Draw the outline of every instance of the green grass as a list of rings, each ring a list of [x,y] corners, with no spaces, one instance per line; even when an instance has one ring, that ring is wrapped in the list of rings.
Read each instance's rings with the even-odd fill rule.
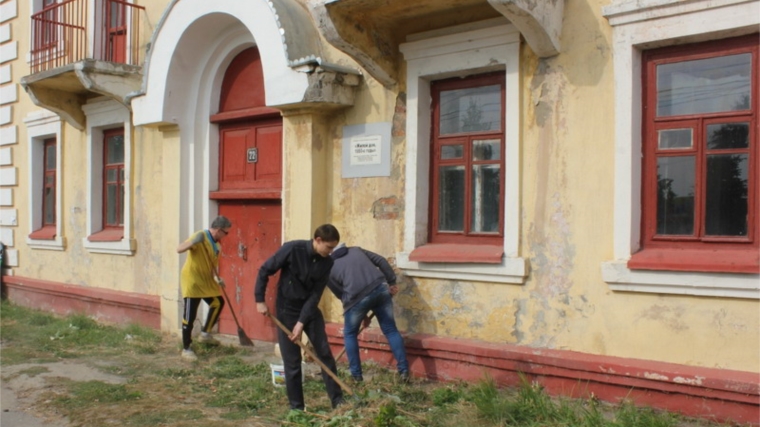
[[[304,390],[308,412],[289,411],[284,387],[272,386],[269,364],[255,361],[250,350],[234,346],[193,345],[201,361],[190,364],[179,359],[179,340],[136,325],[121,327],[102,325],[83,315],[61,317],[20,307],[4,302],[0,306],[0,337],[3,343],[0,366],[5,367],[20,363],[39,364],[14,374],[13,378],[24,374],[30,377],[48,372],[45,363],[64,360],[85,365],[121,378],[121,383],[45,378],[48,391],[40,393],[36,408],[55,416],[66,415],[73,425],[85,427],[106,425],[187,427],[252,425],[259,426],[342,427],[458,427],[462,426],[509,427],[706,427],[718,426],[704,421],[687,420],[675,415],[625,404],[614,406],[593,399],[575,400],[550,397],[542,388],[524,381],[518,388],[500,388],[489,378],[477,383],[437,383],[418,380],[407,383],[400,382],[394,373],[372,364],[364,364],[365,382],[351,385],[359,399],[348,397],[348,404],[332,411],[320,375],[306,375]],[[340,363],[339,374],[347,381],[350,376]]]

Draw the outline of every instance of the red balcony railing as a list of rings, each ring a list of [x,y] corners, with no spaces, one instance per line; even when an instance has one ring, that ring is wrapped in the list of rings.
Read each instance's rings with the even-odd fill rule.
[[[56,68],[85,59],[92,59],[132,65],[139,65],[143,59],[143,52],[140,47],[140,21],[145,8],[122,0],[67,0],[45,8],[32,16],[32,27],[33,41],[31,49],[31,72],[36,73]],[[88,21],[88,6],[94,6],[93,21]],[[88,28],[88,22],[94,22],[94,28]]]

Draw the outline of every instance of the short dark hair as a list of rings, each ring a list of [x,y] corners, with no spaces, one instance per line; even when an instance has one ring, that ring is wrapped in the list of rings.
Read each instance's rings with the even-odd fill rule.
[[[218,229],[222,229],[231,227],[232,225],[231,221],[226,217],[220,215],[215,218],[212,222],[210,226],[210,228]]]
[[[340,242],[340,234],[336,227],[331,224],[323,224],[316,229],[314,233],[314,239],[319,238],[324,241],[329,242]]]

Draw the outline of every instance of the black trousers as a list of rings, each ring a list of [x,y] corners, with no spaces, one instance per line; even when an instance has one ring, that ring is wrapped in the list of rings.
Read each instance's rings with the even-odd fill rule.
[[[204,301],[209,305],[209,310],[208,315],[202,328],[202,332],[210,333],[212,329],[217,322],[220,314],[224,306],[225,302],[221,296],[216,297],[196,298],[184,298],[184,305],[182,325],[183,348],[188,349],[190,348],[193,325],[197,315],[197,311],[201,302]]]
[[[302,379],[302,359],[300,346],[292,342],[283,331],[278,330],[278,340],[283,361],[287,394],[291,409],[303,410],[305,408]],[[304,332],[310,340],[319,359],[337,375],[337,367],[328,342],[325,330],[325,323],[321,311],[317,310],[317,314],[314,319],[304,325]],[[322,369],[322,377],[325,384],[327,393],[334,409],[342,400],[343,393],[336,381]],[[300,308],[280,307],[278,303],[277,312],[277,318],[291,331],[298,321],[300,313]]]

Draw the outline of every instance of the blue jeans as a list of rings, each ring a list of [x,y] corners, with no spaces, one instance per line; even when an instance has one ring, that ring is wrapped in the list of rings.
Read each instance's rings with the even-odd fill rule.
[[[383,333],[387,339],[397,364],[398,373],[407,373],[409,369],[403,339],[396,326],[394,317],[392,297],[387,284],[382,284],[344,313],[344,337],[346,352],[349,362],[349,369],[353,377],[362,377],[362,369],[358,341],[358,334],[362,321],[370,310],[374,312]]]

